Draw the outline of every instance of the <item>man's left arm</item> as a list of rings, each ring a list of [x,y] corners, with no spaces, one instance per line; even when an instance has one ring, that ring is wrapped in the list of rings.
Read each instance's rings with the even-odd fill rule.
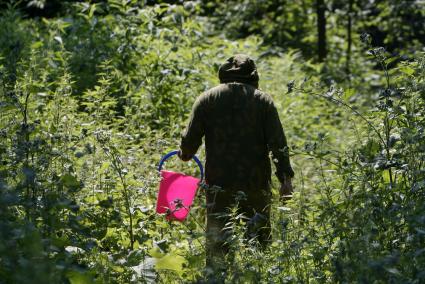
[[[291,166],[289,156],[289,151],[285,134],[282,127],[277,110],[274,104],[270,98],[267,105],[266,122],[266,128],[265,126],[266,134],[267,144],[270,151],[271,151],[276,168],[276,175],[281,183],[280,191],[280,195],[283,201],[288,200],[292,195],[293,189],[291,180],[294,175],[294,172]]]
[[[202,138],[205,132],[204,122],[204,118],[202,102],[202,96],[198,97],[193,106],[190,118],[188,125],[183,134],[181,140],[179,157],[184,161],[188,161],[194,156],[202,142]]]

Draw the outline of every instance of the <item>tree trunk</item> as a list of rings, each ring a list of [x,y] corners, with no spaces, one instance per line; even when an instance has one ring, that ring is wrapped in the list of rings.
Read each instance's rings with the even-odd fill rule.
[[[326,20],[325,13],[326,7],[324,1],[325,0],[316,0],[317,25],[318,33],[318,58],[319,62],[323,62],[326,57],[327,53],[326,44]]]
[[[348,79],[350,79],[350,65],[351,57],[352,37],[352,16],[353,4],[353,0],[349,0],[347,14],[347,42],[346,61],[346,74]]]

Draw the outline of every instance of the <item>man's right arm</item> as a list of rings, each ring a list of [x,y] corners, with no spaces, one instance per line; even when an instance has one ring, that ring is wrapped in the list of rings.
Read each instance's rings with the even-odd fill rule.
[[[204,135],[205,130],[204,123],[204,119],[202,109],[202,105],[201,101],[203,96],[199,96],[196,100],[192,108],[192,110],[188,125],[184,132],[182,136],[180,147],[179,157],[184,161],[188,161],[194,156],[202,142],[202,138]]]

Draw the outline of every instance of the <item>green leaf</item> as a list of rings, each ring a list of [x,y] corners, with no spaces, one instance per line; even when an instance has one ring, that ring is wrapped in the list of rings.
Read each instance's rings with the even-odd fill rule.
[[[61,180],[62,184],[67,187],[73,188],[74,187],[78,187],[80,184],[77,179],[77,178],[72,175],[68,173],[67,173],[63,175],[62,174]]]
[[[344,95],[343,96],[344,100],[347,100],[351,98],[355,93],[355,89],[351,88],[348,88],[350,89],[346,89],[344,92]]]
[[[91,276],[89,272],[83,271],[85,272],[81,271],[73,270],[74,271],[70,271],[66,274],[71,284],[90,284],[94,283],[93,277]]]
[[[92,18],[96,9],[96,4],[92,4],[90,7],[89,13],[88,17],[89,15],[89,18]]]
[[[187,261],[183,257],[172,253],[166,255],[158,260],[157,261],[155,267],[157,269],[165,269],[174,271],[180,274],[182,272],[183,264]]]
[[[408,66],[402,66],[404,67],[400,67],[399,70],[403,73],[410,76],[414,74],[415,72],[416,71],[412,68]]]
[[[41,41],[37,41],[31,44],[31,49],[37,49],[44,46],[44,43]]]
[[[10,104],[6,102],[0,102],[0,109],[3,113],[4,112],[15,109],[17,108],[12,104]]]
[[[117,230],[118,229],[114,228],[108,227],[107,230],[106,234],[104,238],[112,237],[116,234]]]
[[[154,247],[149,250],[149,254],[154,258],[160,259],[160,258],[164,257],[164,253],[158,248],[160,247]]]
[[[99,172],[101,173],[105,173],[109,168],[110,167],[110,163],[108,162],[103,162],[101,165],[100,169],[99,167]]]
[[[387,64],[387,65],[392,63],[399,59],[399,57],[395,56],[393,57],[388,58],[385,60],[385,64]]]

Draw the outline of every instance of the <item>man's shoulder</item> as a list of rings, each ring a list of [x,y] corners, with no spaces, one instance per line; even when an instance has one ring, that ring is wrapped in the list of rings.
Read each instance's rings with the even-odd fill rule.
[[[202,94],[205,96],[209,96],[228,91],[229,89],[227,84],[220,84],[216,86],[209,89]]]
[[[271,99],[271,96],[267,93],[266,92],[259,89],[255,89],[255,90],[254,94],[259,97],[262,98],[267,99]]]
[[[254,93],[254,96],[259,100],[267,104],[273,103],[273,100],[271,95],[261,90],[257,89],[256,89]]]
[[[196,99],[200,102],[198,103],[204,103],[211,100],[212,99],[213,100],[218,98],[222,96],[220,95],[229,91],[229,90],[228,86],[225,84],[220,84],[205,91]]]

